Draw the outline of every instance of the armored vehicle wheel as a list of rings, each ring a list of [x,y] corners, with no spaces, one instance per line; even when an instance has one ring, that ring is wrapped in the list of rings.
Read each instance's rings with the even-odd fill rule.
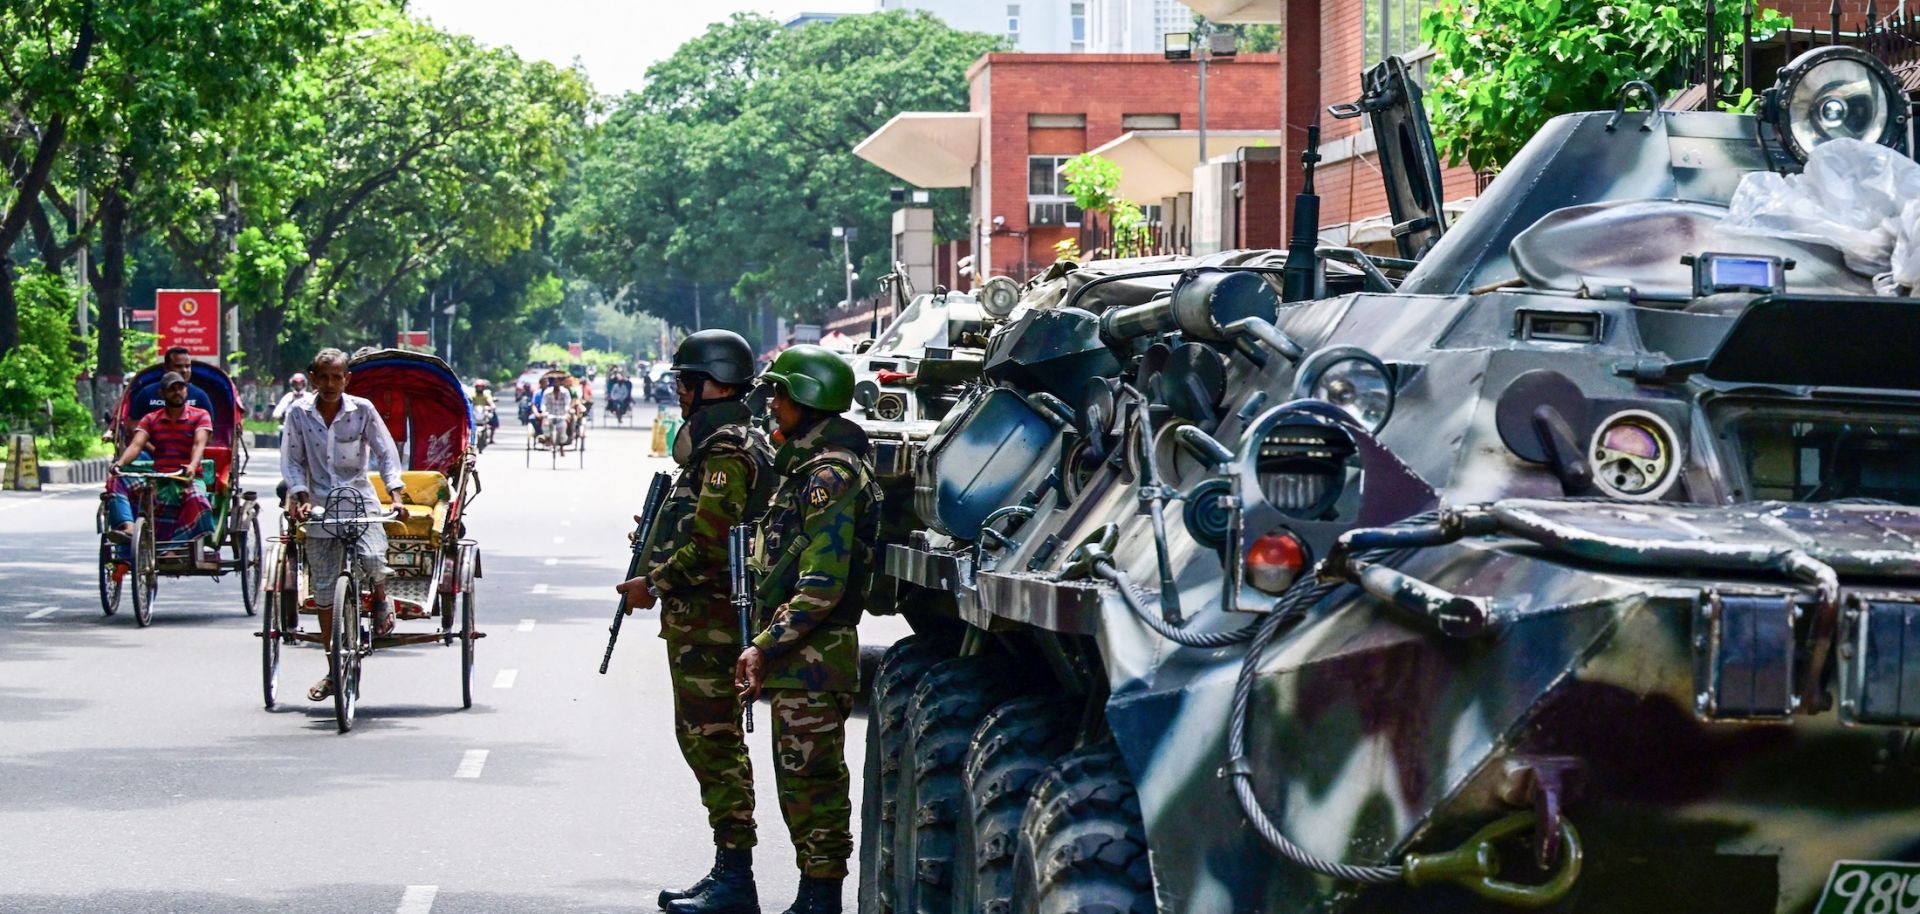
[[[1078,750],[1055,763],[1037,785],[1021,823],[1014,867],[1015,911],[1025,914],[1155,914],[1151,872],[1137,794],[1118,752],[1110,744]]]
[[[1012,911],[1014,859],[1020,824],[1034,786],[1053,763],[1071,749],[1077,728],[1077,704],[1056,696],[1029,696],[1004,703],[992,711],[973,735],[963,777],[964,791],[958,817],[953,892],[955,912]]]
[[[908,738],[902,753],[902,775],[894,793],[899,816],[895,836],[895,910],[904,914],[951,914],[956,819],[964,798],[963,775],[972,735],[993,708],[1019,695],[1022,683],[1017,671],[1000,655],[984,654],[948,660],[932,668],[917,685],[908,710]]]
[[[907,733],[906,712],[915,684],[931,666],[953,655],[950,643],[912,634],[888,648],[872,681],[864,775],[861,821],[859,911],[884,912],[891,899],[892,838],[899,815],[891,801],[899,775],[901,752]]]

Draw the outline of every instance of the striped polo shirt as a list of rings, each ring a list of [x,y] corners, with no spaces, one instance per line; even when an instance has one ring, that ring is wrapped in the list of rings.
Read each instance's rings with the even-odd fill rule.
[[[211,415],[205,410],[189,405],[183,408],[182,415],[177,419],[171,418],[164,409],[156,410],[139,419],[138,428],[146,431],[149,438],[149,449],[157,468],[170,468],[183,465],[191,457],[195,434],[200,429],[212,429]]]

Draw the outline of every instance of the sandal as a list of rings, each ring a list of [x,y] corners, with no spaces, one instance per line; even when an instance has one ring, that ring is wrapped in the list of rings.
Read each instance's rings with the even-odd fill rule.
[[[308,689],[307,696],[311,702],[322,702],[334,694],[334,683],[330,677],[324,677]]]

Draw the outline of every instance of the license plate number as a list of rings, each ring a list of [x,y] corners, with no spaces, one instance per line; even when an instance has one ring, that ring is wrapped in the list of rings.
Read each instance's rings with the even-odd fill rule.
[[[1882,861],[1843,861],[1835,863],[1813,914],[1920,914],[1920,864]]]

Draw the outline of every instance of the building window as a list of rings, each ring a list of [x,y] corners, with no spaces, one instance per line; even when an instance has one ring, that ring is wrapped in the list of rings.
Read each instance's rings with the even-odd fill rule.
[[[1078,226],[1082,220],[1082,213],[1066,192],[1066,180],[1059,171],[1071,157],[1061,156],[1028,156],[1029,204],[1029,225]]]
[[[1162,206],[1158,204],[1141,206],[1142,214],[1145,224],[1157,226],[1162,224],[1163,216],[1163,210]]]
[[[1123,114],[1122,119],[1122,129],[1127,131],[1138,130],[1170,130],[1179,129],[1180,121],[1178,114]]]
[[[1029,128],[1085,129],[1087,117],[1083,114],[1034,113],[1028,115]]]
[[[1375,66],[1388,56],[1411,57],[1424,46],[1420,36],[1420,21],[1426,10],[1432,6],[1432,0],[1364,0],[1366,67]]]
[[[1020,6],[1016,4],[1007,4],[1007,34],[1010,44],[1017,47],[1019,43],[1020,31]]]
[[[1087,4],[1083,2],[1073,2],[1069,4],[1070,20],[1070,50],[1074,52],[1081,52],[1086,50],[1087,31]]]

